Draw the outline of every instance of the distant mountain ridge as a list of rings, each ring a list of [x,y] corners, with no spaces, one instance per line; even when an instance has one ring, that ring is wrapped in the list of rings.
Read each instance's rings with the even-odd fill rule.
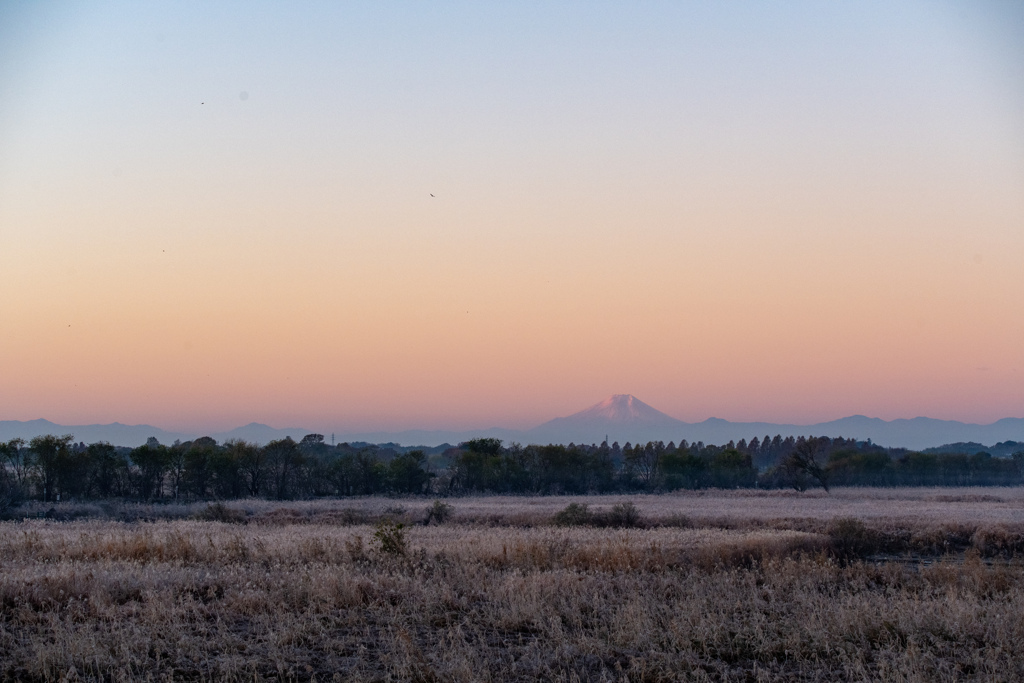
[[[127,425],[116,422],[108,424],[76,425],[60,425],[44,419],[25,421],[0,421],[0,441],[7,441],[14,438],[21,438],[27,440],[40,435],[59,435],[72,434],[76,442],[82,441],[88,443],[107,441],[116,445],[135,446],[144,444],[149,437],[154,436],[163,443],[170,443],[179,438],[189,438],[182,434],[172,432],[150,425]]]
[[[603,429],[611,439],[620,441],[645,442],[650,440],[675,441],[682,439],[718,444],[764,436],[840,436],[872,441],[884,446],[921,449],[959,442],[993,443],[1024,440],[1024,418],[1005,418],[988,425],[983,425],[921,417],[888,421],[859,415],[808,425],[799,425],[758,422],[742,423],[713,418],[696,423],[688,423],[668,416],[627,394],[614,396],[571,416],[550,421],[526,433],[530,436],[550,437],[550,441],[600,442],[604,437],[598,433]],[[628,405],[639,406],[639,411],[648,416],[644,421],[614,416],[631,414]],[[609,416],[602,422],[596,422],[594,417],[601,414]]]
[[[795,425],[760,422],[742,423],[713,418],[696,423],[688,423],[667,415],[629,394],[617,394],[572,415],[556,418],[528,430],[494,428],[457,431],[447,430],[420,430],[355,432],[338,429],[276,428],[255,422],[229,431],[206,434],[221,442],[234,438],[263,443],[288,436],[297,440],[309,433],[320,432],[329,438],[333,430],[336,442],[400,443],[404,445],[435,446],[444,443],[456,443],[479,437],[499,438],[506,442],[533,443],[599,443],[607,437],[609,442],[688,441],[715,444],[767,436],[840,436],[872,441],[884,446],[917,449],[935,448],[960,443],[971,446],[1009,442],[1024,442],[1024,418],[1005,418],[988,425],[975,424],[921,417],[889,421],[858,415],[810,425]],[[0,421],[0,442],[18,437],[28,439],[41,434],[72,434],[76,442],[108,441],[116,445],[139,446],[152,435],[163,443],[192,439],[205,434],[173,432],[149,425],[125,425],[121,424],[66,426],[43,420]]]
[[[277,429],[256,422],[225,432],[204,433],[174,432],[150,425],[127,425],[119,423],[83,425],[60,425],[44,419],[25,421],[0,421],[0,441],[7,441],[14,438],[30,439],[36,436],[49,434],[56,435],[72,434],[74,442],[91,443],[104,440],[115,445],[135,447],[144,444],[150,436],[165,444],[170,444],[177,440],[186,441],[202,436],[210,436],[220,442],[235,439],[264,443],[289,436],[297,440],[312,431],[304,428]]]

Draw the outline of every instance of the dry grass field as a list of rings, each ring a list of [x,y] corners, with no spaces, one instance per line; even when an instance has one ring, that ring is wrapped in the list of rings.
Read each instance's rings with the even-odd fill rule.
[[[23,510],[30,519],[0,523],[0,676],[5,680],[243,680],[467,681],[870,680],[1024,680],[1024,570],[1016,556],[1024,547],[1024,494],[1018,489],[846,489],[827,495],[731,491],[632,497],[540,498],[485,497],[449,499],[453,515],[442,524],[421,525],[429,499],[367,499],[303,502],[239,501],[218,509],[204,505],[95,507],[66,504],[41,521],[32,507]],[[553,515],[570,503],[584,503],[597,512],[629,499],[641,514],[635,528],[552,525]],[[382,548],[376,522],[385,517],[406,522],[403,547]]]

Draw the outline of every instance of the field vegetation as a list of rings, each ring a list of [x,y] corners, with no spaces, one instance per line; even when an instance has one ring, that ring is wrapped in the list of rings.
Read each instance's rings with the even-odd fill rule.
[[[5,680],[404,680],[435,681],[900,680],[1021,680],[1024,666],[1017,654],[1024,635],[1024,493],[1015,488],[933,489],[882,488],[797,494],[792,491],[704,491],[655,496],[387,498],[281,502],[263,500],[167,505],[30,504],[20,508],[27,518],[0,523],[0,676]]]

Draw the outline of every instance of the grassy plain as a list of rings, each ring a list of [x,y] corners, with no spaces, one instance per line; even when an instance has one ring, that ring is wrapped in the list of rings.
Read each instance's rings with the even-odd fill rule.
[[[223,506],[96,506],[64,504],[43,521],[31,505],[22,511],[32,519],[0,523],[0,677],[6,680],[396,680],[442,681],[885,680],[1024,680],[1024,664],[1017,654],[1024,637],[1024,569],[1016,558],[1024,548],[1024,491],[989,489],[848,489],[825,493],[711,491],[657,496],[561,498],[478,497],[449,499],[453,514],[444,524],[418,525],[430,500],[382,498],[303,502],[239,501]],[[555,527],[551,518],[569,503],[585,503],[598,512],[628,499],[641,515],[637,528]],[[373,525],[384,517],[408,522],[405,553],[381,552]]]

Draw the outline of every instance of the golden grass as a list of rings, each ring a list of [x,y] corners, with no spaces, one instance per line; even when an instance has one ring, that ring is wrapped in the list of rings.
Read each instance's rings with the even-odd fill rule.
[[[1021,680],[1024,666],[1017,654],[1024,632],[1024,574],[1016,563],[982,563],[979,550],[928,566],[834,561],[827,552],[835,540],[822,533],[738,523],[734,529],[664,526],[636,529],[563,528],[540,524],[544,515],[527,514],[529,526],[500,525],[493,519],[522,520],[521,501],[501,499],[510,509],[476,498],[491,511],[482,517],[457,498],[453,525],[410,527],[406,556],[391,556],[374,548],[372,526],[345,522],[338,506],[303,504],[250,509],[248,525],[192,520],[125,523],[99,520],[70,522],[32,521],[0,524],[0,675],[6,680],[404,680],[435,681],[890,680]],[[347,517],[418,514],[428,501],[403,501],[406,512],[395,511],[396,501],[372,500]],[[974,526],[978,546],[1014,542],[1018,535],[1003,526]],[[649,520],[655,505],[646,499],[634,499]]]

